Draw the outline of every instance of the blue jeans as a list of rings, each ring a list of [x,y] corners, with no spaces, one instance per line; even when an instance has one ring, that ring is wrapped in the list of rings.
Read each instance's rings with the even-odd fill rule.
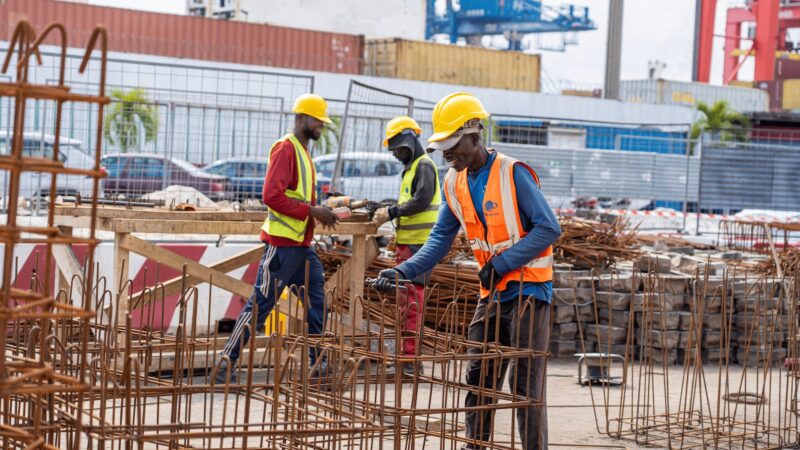
[[[253,301],[258,305],[257,329],[263,329],[267,316],[274,310],[276,299],[286,287],[296,286],[301,294],[301,300],[306,310],[309,335],[323,334],[326,311],[324,296],[324,270],[318,256],[312,247],[277,247],[267,244],[260,262],[253,292],[237,319],[233,332],[226,343],[220,355],[227,355],[234,366],[240,355],[241,346],[249,341],[249,325],[252,319]],[[309,263],[309,286],[308,293],[304,292],[306,267]],[[311,364],[315,363],[317,353],[309,349]],[[307,301],[310,297],[310,309]]]

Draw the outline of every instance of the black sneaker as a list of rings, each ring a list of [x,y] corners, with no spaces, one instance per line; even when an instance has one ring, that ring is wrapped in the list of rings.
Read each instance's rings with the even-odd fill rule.
[[[235,367],[230,370],[229,380],[227,379],[228,375],[228,363],[225,359],[216,366],[215,384],[224,384],[227,382],[231,384],[237,383],[238,379]]]

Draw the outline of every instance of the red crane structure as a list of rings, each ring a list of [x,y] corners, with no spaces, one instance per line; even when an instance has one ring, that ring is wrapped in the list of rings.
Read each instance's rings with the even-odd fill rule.
[[[695,81],[709,82],[712,58],[712,44],[715,37],[724,37],[724,58],[723,83],[727,85],[738,79],[738,71],[749,56],[755,59],[754,82],[775,80],[776,58],[800,59],[793,44],[787,44],[786,38],[788,29],[800,27],[800,1],[792,0],[750,0],[744,8],[731,8],[727,10],[725,34],[721,36],[714,35],[714,25],[717,0],[697,0],[699,17],[696,44]],[[755,23],[755,33],[752,38],[742,36],[742,26],[746,23]],[[752,40],[752,46],[748,49],[741,49],[742,40]]]

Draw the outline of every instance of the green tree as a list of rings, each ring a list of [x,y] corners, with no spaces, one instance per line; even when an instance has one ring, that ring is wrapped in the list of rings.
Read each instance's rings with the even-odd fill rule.
[[[691,137],[693,141],[699,138],[704,133],[713,133],[719,135],[720,140],[727,141],[737,141],[742,142],[747,140],[750,126],[750,120],[744,115],[731,109],[726,101],[720,99],[711,106],[703,102],[697,102],[697,110],[703,115],[692,126],[691,133]]]
[[[139,146],[142,129],[144,133],[144,144],[155,140],[159,126],[156,106],[151,104],[145,91],[137,88],[126,92],[115,90],[111,92],[112,104],[106,117],[104,128],[104,136],[111,145],[117,146],[124,152]]]
[[[335,149],[338,144],[341,134],[341,117],[337,116],[330,116],[332,124],[326,124],[325,128],[319,140],[313,143],[314,149],[319,151],[318,155],[330,154]]]

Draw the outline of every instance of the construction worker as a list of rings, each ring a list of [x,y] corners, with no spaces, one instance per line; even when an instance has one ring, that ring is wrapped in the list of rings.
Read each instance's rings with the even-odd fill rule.
[[[321,96],[305,93],[296,99],[292,111],[295,115],[293,132],[282,137],[272,145],[268,155],[268,167],[262,192],[263,203],[268,207],[268,216],[261,229],[260,240],[266,244],[259,266],[253,292],[237,319],[234,330],[222,350],[216,378],[218,383],[226,380],[229,358],[231,378],[235,383],[234,366],[240,355],[240,347],[248,341],[254,303],[258,305],[256,322],[258,330],[264,326],[266,318],[274,308],[277,296],[288,286],[306,286],[306,265],[309,264],[308,292],[303,292],[302,298],[307,314],[309,334],[322,334],[326,309],[324,299],[324,276],[323,267],[311,243],[314,233],[314,220],[318,221],[325,227],[332,227],[338,222],[330,208],[316,205],[316,169],[307,149],[310,140],[318,140],[330,119],[327,115],[327,103]],[[309,350],[310,362],[316,376],[324,375],[327,370],[325,360],[316,365],[316,352]]]
[[[399,281],[411,279],[432,269],[448,252],[459,229],[463,229],[472,245],[474,255],[479,265],[480,298],[468,330],[468,340],[479,342],[496,342],[506,346],[546,352],[549,344],[549,306],[552,296],[552,245],[560,235],[561,230],[539,187],[536,173],[527,165],[503,154],[484,147],[481,137],[483,129],[480,121],[490,116],[479,100],[470,94],[459,92],[447,96],[438,102],[433,111],[434,134],[429,138],[429,151],[440,150],[451,167],[445,179],[443,189],[448,207],[440,209],[437,221],[425,245],[412,257],[395,268],[381,271],[373,286],[382,291],[392,290]],[[469,442],[465,448],[483,448],[482,442],[491,439],[493,417],[491,411],[481,410],[480,405],[493,402],[491,392],[501,390],[507,367],[494,368],[495,359],[474,359],[468,364],[466,383],[477,388],[466,394],[465,407],[474,409],[466,414],[465,432]],[[516,394],[544,403],[546,399],[546,366],[544,357],[516,358],[512,363],[510,384]],[[547,448],[547,408],[531,406],[516,410],[521,442],[526,450]],[[481,349],[477,346],[468,351],[475,353]]]
[[[427,155],[418,138],[422,130],[415,120],[406,116],[401,116],[388,121],[383,143],[404,166],[397,205],[377,210],[373,220],[379,225],[391,220],[397,219],[396,234],[396,264],[404,262],[419,250],[426,241],[436,221],[441,200],[441,194],[436,165]],[[403,331],[405,335],[402,341],[402,355],[407,356],[416,356],[418,335],[422,321],[425,288],[430,272],[418,274],[409,286],[398,292],[398,308],[403,318]],[[406,361],[401,368],[404,373],[411,375],[416,371],[422,371],[422,366]]]

